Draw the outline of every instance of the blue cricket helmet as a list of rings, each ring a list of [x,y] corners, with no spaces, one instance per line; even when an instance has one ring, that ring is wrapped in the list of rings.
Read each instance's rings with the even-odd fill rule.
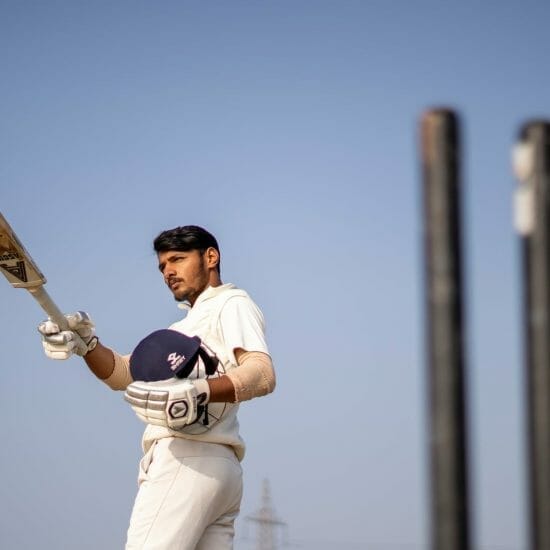
[[[175,377],[186,378],[191,372],[197,363],[201,350],[201,340],[198,336],[190,337],[177,331],[169,329],[161,329],[152,333],[139,342],[130,357],[130,370],[133,380],[146,382],[163,380]]]

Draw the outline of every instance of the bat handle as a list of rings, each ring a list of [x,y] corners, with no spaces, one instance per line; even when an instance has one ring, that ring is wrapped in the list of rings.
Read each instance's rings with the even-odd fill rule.
[[[65,316],[53,301],[43,286],[42,285],[31,288],[28,288],[29,291],[42,308],[48,315],[50,319],[56,323],[62,331],[71,330]],[[87,345],[78,334],[74,332],[76,339],[77,348],[81,353],[85,353],[87,350]]]

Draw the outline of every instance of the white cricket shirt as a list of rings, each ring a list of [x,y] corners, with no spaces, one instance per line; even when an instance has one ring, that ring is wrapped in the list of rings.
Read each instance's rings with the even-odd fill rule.
[[[199,336],[205,345],[214,352],[221,362],[221,374],[237,367],[234,350],[238,348],[269,354],[265,338],[265,325],[262,313],[246,292],[229,283],[215,287],[209,287],[201,293],[184,319],[173,324],[169,328],[183,333],[189,336]],[[148,425],[143,436],[143,448],[146,453],[154,441],[161,438],[173,436],[232,446],[239,460],[244,457],[245,445],[239,433],[239,426],[237,418],[238,404],[232,403],[210,403],[209,409],[219,420],[207,426],[192,425],[178,432],[161,426]]]

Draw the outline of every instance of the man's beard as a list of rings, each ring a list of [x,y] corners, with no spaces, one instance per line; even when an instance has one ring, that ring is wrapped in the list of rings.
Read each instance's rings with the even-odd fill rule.
[[[186,302],[190,301],[189,298],[189,292],[178,292],[173,295],[175,300],[175,301],[180,303],[182,302]]]
[[[194,274],[194,276],[187,280],[193,279],[192,286],[188,286],[185,282],[178,277],[175,278],[176,281],[184,283],[186,287],[185,289],[172,291],[175,301],[180,302],[188,302],[192,304],[196,299],[209,285],[209,278],[204,257],[202,260],[202,264]]]

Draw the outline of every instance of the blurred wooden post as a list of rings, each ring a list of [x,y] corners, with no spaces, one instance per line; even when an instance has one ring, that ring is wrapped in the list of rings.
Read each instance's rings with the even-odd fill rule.
[[[461,249],[461,211],[459,122],[456,113],[446,109],[435,109],[424,113],[421,122],[421,149],[423,184],[424,220],[425,290],[427,325],[427,346],[429,385],[431,482],[431,550],[468,550],[470,546],[469,533],[467,471],[467,445],[465,411],[465,391]]]
[[[514,153],[514,170],[520,183],[516,192],[515,215],[515,225],[521,239],[523,278],[524,320],[524,354],[526,390],[528,448],[529,526],[529,547],[534,550],[550,550],[550,123],[545,121],[533,121],[523,125]]]

